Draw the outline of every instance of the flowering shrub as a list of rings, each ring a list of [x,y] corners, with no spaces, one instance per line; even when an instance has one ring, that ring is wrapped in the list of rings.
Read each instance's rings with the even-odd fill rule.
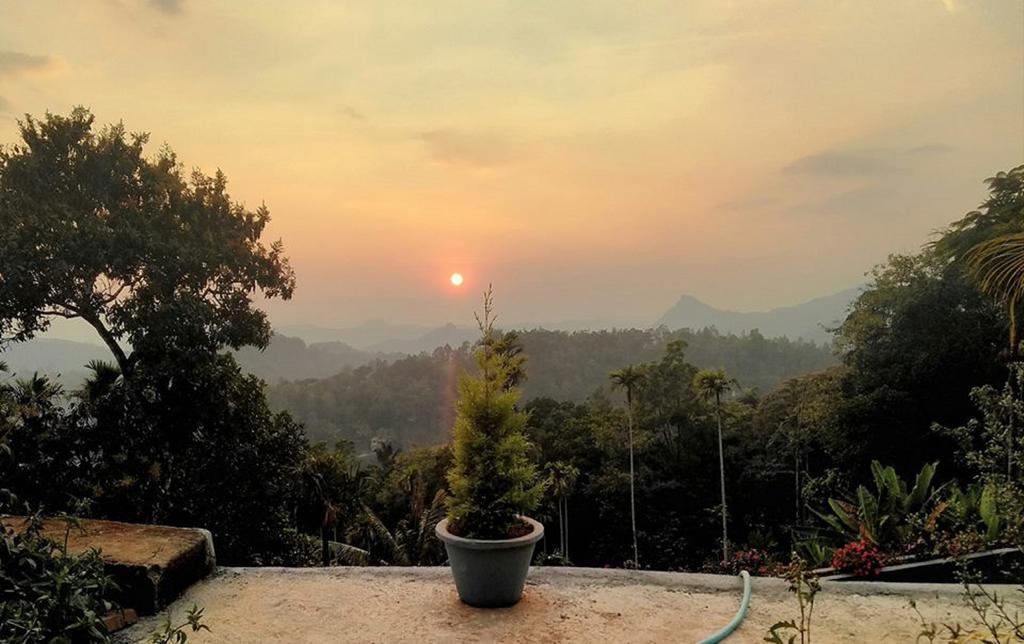
[[[944,535],[939,539],[935,549],[938,554],[954,557],[961,556],[981,551],[985,549],[987,544],[985,536],[977,532],[968,530],[950,535]]]
[[[849,543],[837,550],[833,556],[831,564],[834,569],[850,573],[859,577],[876,576],[884,563],[884,558],[876,546],[863,540]]]
[[[782,566],[768,553],[753,547],[752,549],[736,551],[729,559],[720,563],[720,571],[738,575],[741,570],[747,570],[751,575],[760,576],[773,576],[780,573]]]

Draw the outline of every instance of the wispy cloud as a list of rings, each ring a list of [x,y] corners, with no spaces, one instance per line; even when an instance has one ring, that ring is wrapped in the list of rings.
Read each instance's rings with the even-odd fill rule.
[[[888,173],[902,170],[881,156],[873,154],[836,151],[830,151],[811,155],[800,158],[785,167],[784,171],[791,174],[802,174],[819,176],[840,177],[874,175]]]
[[[51,56],[32,54],[15,51],[0,51],[0,76],[12,76],[27,73],[43,72],[52,69],[56,64],[57,60]]]
[[[500,165],[510,162],[514,156],[507,142],[495,136],[484,134],[464,132],[456,130],[446,129],[421,132],[417,137],[425,144],[428,154],[436,160],[448,164],[475,167],[488,167]]]
[[[344,117],[354,120],[364,120],[367,118],[364,113],[349,105],[344,105],[339,110]]]
[[[155,8],[160,11],[167,14],[179,14],[183,12],[185,0],[149,0],[150,4]]]
[[[940,143],[929,143],[906,148],[855,150],[829,150],[799,158],[785,167],[784,172],[791,174],[838,178],[862,178],[904,172],[914,164],[927,158],[943,155],[953,150],[951,146]]]

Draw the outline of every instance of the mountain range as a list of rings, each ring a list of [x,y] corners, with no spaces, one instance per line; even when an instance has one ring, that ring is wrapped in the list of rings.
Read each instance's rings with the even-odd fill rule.
[[[798,305],[777,308],[761,312],[740,312],[717,309],[691,296],[685,295],[657,321],[656,325],[663,325],[673,330],[683,328],[698,329],[712,326],[722,333],[742,333],[756,329],[766,337],[786,337],[827,344],[832,338],[831,329],[837,326],[845,317],[848,308],[860,292],[861,288],[857,287],[827,296],[816,298]]]
[[[312,326],[281,327],[265,351],[247,347],[235,353],[243,368],[271,382],[328,377],[346,368],[361,366],[377,360],[391,361],[404,356],[428,352],[445,345],[456,347],[477,338],[477,328],[451,324],[435,327],[372,321],[359,326],[335,329]],[[761,312],[741,312],[718,309],[686,294],[650,327],[664,326],[674,330],[686,328],[696,330],[713,327],[723,334],[740,334],[756,329],[766,337],[785,337],[824,344],[831,341],[830,329],[843,319],[847,309],[861,289],[855,288],[793,306],[783,307]],[[65,385],[77,383],[87,374],[85,366],[90,360],[110,360],[107,350],[98,344],[42,337],[26,343],[13,345],[0,354],[0,359],[21,377],[36,372],[60,376]]]

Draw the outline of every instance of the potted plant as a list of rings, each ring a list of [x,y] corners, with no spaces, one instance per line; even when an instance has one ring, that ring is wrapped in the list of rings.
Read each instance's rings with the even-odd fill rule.
[[[519,393],[515,386],[522,375],[522,359],[515,344],[493,329],[492,299],[490,287],[484,297],[484,317],[477,319],[482,335],[474,354],[479,371],[476,376],[464,375],[460,380],[454,433],[453,464],[448,474],[450,489],[447,517],[436,526],[436,534],[445,546],[458,593],[462,601],[473,606],[493,607],[513,605],[520,600],[535,545],[543,536],[543,525],[525,515],[538,505],[543,488],[529,455],[529,445],[525,432],[527,415],[516,408]]]

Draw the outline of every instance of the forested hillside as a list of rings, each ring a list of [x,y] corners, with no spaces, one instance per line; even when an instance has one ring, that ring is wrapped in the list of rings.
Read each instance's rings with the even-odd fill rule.
[[[766,391],[787,378],[824,368],[836,362],[828,347],[780,338],[766,338],[756,331],[741,335],[722,335],[712,329],[669,331],[662,328],[654,330],[564,331],[532,330],[518,334],[528,359],[529,376],[523,385],[525,399],[544,398],[581,402],[607,383],[607,374],[622,365],[659,359],[670,340],[684,340],[687,359],[699,367],[722,367],[733,373],[743,388]],[[402,446],[433,444],[448,440],[457,377],[470,363],[470,346],[464,345],[456,348],[442,347],[434,351],[391,361],[379,360],[364,366],[345,369],[330,377],[282,383],[271,386],[268,396],[273,407],[288,411],[304,423],[311,439],[332,442],[342,439],[353,441],[359,449],[366,449],[373,437],[387,438]]]

